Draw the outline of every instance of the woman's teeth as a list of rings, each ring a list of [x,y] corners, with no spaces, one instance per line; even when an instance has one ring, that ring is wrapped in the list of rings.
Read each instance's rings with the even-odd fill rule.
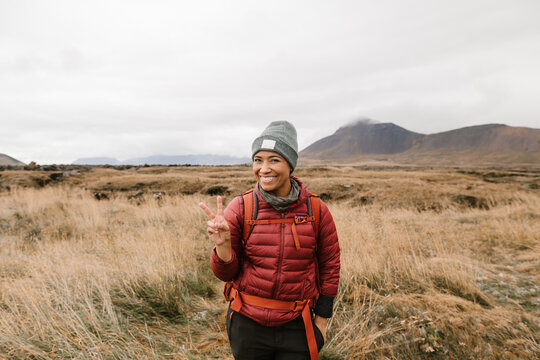
[[[272,182],[275,178],[276,177],[267,177],[261,176],[260,178],[261,182],[266,183]]]

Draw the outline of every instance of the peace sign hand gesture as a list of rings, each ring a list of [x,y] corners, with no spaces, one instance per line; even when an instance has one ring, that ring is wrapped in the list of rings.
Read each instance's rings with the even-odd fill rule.
[[[230,230],[227,222],[224,216],[223,205],[221,196],[217,196],[217,214],[214,214],[202,201],[199,205],[211,219],[207,223],[207,233],[209,237],[216,245],[216,251],[218,255],[223,261],[228,262],[232,256],[232,251],[230,239],[231,239]]]

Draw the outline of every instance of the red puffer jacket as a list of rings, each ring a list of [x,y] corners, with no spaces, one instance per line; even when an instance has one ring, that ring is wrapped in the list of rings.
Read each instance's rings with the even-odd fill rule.
[[[320,294],[334,298],[337,294],[340,269],[340,250],[334,221],[326,205],[321,200],[321,214],[318,241],[315,237],[312,223],[300,224],[296,226],[301,249],[297,250],[295,246],[290,223],[266,224],[257,224],[243,249],[242,242],[244,211],[243,199],[239,195],[227,207],[224,214],[231,230],[232,258],[229,262],[223,262],[213,250],[211,264],[214,273],[221,281],[233,281],[233,286],[241,292],[261,297],[290,301],[314,298],[317,294],[317,283],[314,256],[318,259],[320,279]],[[262,199],[257,185],[255,189],[258,200],[258,219],[293,218],[297,215],[308,215],[307,200],[310,194],[306,186],[293,176],[300,186],[299,200],[282,214],[277,211]],[[280,326],[297,317],[300,313],[291,311],[267,309],[247,304],[244,304],[239,312],[265,326]]]

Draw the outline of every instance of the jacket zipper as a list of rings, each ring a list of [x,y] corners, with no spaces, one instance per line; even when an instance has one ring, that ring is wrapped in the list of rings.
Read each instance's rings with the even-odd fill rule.
[[[281,272],[281,267],[283,255],[284,241],[284,233],[285,223],[282,223],[280,227],[280,246],[278,259],[277,270],[277,274],[276,283],[274,284],[274,288],[272,298],[276,300],[277,291],[279,287],[280,276]],[[281,216],[282,220],[285,216],[285,213],[282,213]]]

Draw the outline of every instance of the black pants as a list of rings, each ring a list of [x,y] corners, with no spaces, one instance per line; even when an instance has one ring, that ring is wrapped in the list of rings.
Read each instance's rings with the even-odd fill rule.
[[[267,327],[259,324],[253,320],[234,311],[229,308],[227,315],[227,330],[233,355],[236,360],[293,360],[310,359],[305,328],[302,317],[302,315],[289,322],[281,326],[275,327]],[[320,350],[324,344],[323,335],[317,327],[313,324],[318,350]]]

